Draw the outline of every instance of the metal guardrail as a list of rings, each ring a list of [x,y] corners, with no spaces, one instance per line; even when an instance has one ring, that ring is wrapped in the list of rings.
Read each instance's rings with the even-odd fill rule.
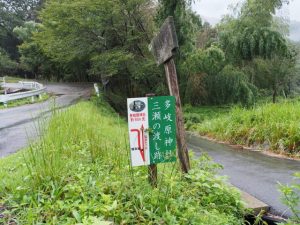
[[[3,86],[5,83],[5,77],[0,77],[0,86]]]
[[[100,93],[98,84],[96,83],[94,83],[94,87],[97,97],[100,97]]]
[[[27,82],[21,81],[18,83],[5,83],[5,79],[3,77],[3,81],[0,85],[6,89],[7,88],[23,89],[27,89],[30,91],[18,92],[19,93],[6,94],[6,90],[4,95],[0,95],[0,103],[3,103],[6,108],[7,106],[7,102],[15,100],[20,99],[31,97],[32,97],[32,101],[34,101],[34,96],[39,96],[40,98],[42,94],[45,93],[46,89],[43,85],[37,82]]]

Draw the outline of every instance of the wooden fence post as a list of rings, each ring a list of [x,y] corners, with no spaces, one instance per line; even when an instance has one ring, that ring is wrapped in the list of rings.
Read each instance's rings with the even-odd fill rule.
[[[153,187],[157,187],[157,165],[155,164],[151,164],[153,165],[149,165],[148,168],[148,178],[149,182],[152,186]],[[146,97],[153,97],[156,95],[154,94],[146,94]]]

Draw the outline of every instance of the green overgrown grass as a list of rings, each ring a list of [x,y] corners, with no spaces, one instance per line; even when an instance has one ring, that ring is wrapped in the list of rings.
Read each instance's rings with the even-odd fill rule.
[[[29,81],[32,79],[27,79],[19,77],[11,76],[5,76],[5,82],[10,83],[18,83],[16,82],[27,80],[25,81]],[[2,82],[2,78],[0,81],[1,82]]]
[[[0,110],[3,109],[15,107],[29,104],[33,104],[46,101],[47,100],[50,98],[50,95],[46,93],[47,94],[43,94],[40,98],[35,97],[35,101],[33,103],[31,97],[22,99],[20,99],[8,102],[7,105],[7,107],[3,106],[5,105],[1,103],[0,106]]]
[[[0,216],[0,223],[31,224],[91,224],[102,221],[111,221],[117,224],[221,224],[243,224],[243,209],[238,192],[233,188],[227,186],[223,178],[215,175],[219,166],[212,163],[206,155],[197,161],[193,161],[193,168],[188,175],[181,175],[178,163],[158,165],[158,187],[153,189],[147,182],[148,176],[147,167],[130,168],[127,125],[106,103],[99,99],[92,102],[82,102],[64,111],[55,111],[41,141],[33,144],[27,149],[0,161]]]
[[[195,126],[197,131],[202,135],[206,135],[214,137],[221,140],[226,140],[234,144],[241,144],[251,146],[260,146],[271,150],[277,153],[282,153],[294,156],[300,156],[299,152],[300,150],[300,103],[297,99],[292,101],[286,101],[275,104],[269,103],[259,105],[251,109],[247,109],[239,107],[234,107],[230,112],[213,119],[207,120],[202,123]]]
[[[190,105],[185,105],[183,109],[184,111],[184,117],[185,125],[186,129],[191,130],[196,130],[197,126],[205,121],[217,118],[222,115],[227,114],[230,110],[230,106],[209,106],[193,107]]]

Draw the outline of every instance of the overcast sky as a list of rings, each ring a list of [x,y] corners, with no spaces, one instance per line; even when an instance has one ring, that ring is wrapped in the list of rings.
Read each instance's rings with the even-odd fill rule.
[[[193,10],[200,14],[202,18],[208,20],[211,24],[215,24],[217,22],[221,19],[222,15],[228,14],[231,11],[227,9],[231,4],[236,5],[234,4],[244,1],[242,0],[196,0],[196,3],[193,4]],[[290,4],[284,7],[279,14],[289,16],[291,21],[292,20],[299,21],[300,23],[300,0],[291,0]]]

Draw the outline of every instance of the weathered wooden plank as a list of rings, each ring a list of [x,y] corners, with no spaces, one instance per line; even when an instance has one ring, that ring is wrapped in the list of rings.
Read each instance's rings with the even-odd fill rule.
[[[165,63],[167,61],[172,58],[175,53],[175,52],[178,47],[178,42],[173,17],[168,17],[162,26],[159,33],[154,38],[151,43],[151,49],[154,56],[158,65]]]
[[[175,27],[174,21],[173,17],[168,17],[162,26],[160,31],[152,41],[151,46],[152,52],[155,58],[158,65],[164,64],[170,95],[174,96],[176,100],[176,107],[177,139],[177,151],[181,166],[182,171],[185,173],[189,172],[190,166],[189,157],[185,139],[185,132],[184,128],[183,115],[181,107],[181,102],[179,93],[179,89],[177,77],[176,67],[173,58],[175,52],[178,47],[178,42]]]
[[[185,138],[185,133],[183,115],[181,107],[181,102],[177,77],[176,69],[175,64],[173,59],[171,59],[166,63],[164,65],[167,79],[170,95],[175,96],[176,104],[176,110],[177,136],[178,156],[181,164],[181,168],[183,172],[187,173],[190,169],[190,165],[188,151]]]

